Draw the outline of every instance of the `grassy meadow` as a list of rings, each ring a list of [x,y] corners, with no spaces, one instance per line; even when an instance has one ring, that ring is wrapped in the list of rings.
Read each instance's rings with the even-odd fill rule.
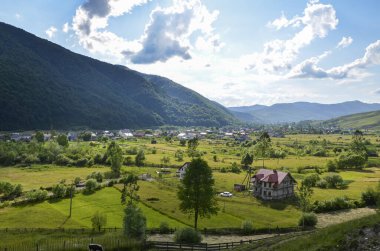
[[[246,175],[245,170],[238,174],[229,172],[225,173],[219,171],[223,168],[230,168],[233,162],[240,165],[241,153],[251,148],[244,148],[230,140],[201,139],[198,149],[213,170],[216,188],[217,192],[230,191],[235,195],[231,198],[224,198],[218,197],[218,201],[220,210],[218,215],[199,220],[199,228],[219,228],[240,227],[243,221],[252,221],[255,228],[278,227],[292,227],[296,226],[301,213],[295,200],[289,200],[273,202],[266,202],[255,198],[246,192],[238,193],[233,191],[233,184],[242,183]],[[136,174],[149,173],[153,176],[153,181],[139,181],[140,189],[138,193],[141,199],[139,205],[147,218],[148,228],[157,228],[161,222],[166,222],[172,227],[179,227],[193,224],[193,218],[179,211],[179,202],[177,198],[177,188],[179,181],[175,175],[176,167],[191,159],[186,154],[187,147],[180,145],[178,140],[169,141],[159,138],[156,144],[152,144],[150,139],[122,140],[117,141],[122,148],[124,157],[135,157],[127,151],[135,148],[144,150],[146,159],[144,167],[122,166],[122,172]],[[36,228],[92,228],[90,219],[95,212],[106,212],[108,221],[106,227],[122,227],[123,210],[124,206],[120,202],[120,184],[102,189],[91,195],[76,194],[73,200],[73,216],[68,220],[69,200],[65,199],[54,201],[48,200],[40,203],[0,208],[0,228],[21,228],[25,227]],[[308,174],[315,173],[314,169],[306,169],[299,172],[299,167],[312,166],[324,170],[327,161],[336,158],[332,149],[336,147],[346,147],[351,141],[351,135],[288,135],[284,138],[272,138],[272,144],[273,148],[287,151],[287,156],[283,159],[264,159],[264,166],[269,169],[278,169],[290,171],[298,183]],[[109,166],[101,165],[95,165],[91,167],[71,167],[48,164],[33,164],[27,167],[18,166],[0,167],[0,180],[22,185],[25,191],[51,186],[63,180],[70,184],[76,176],[84,179],[93,172],[105,173],[110,170]],[[348,184],[347,189],[326,189],[314,188],[313,200],[328,200],[340,196],[346,196],[350,199],[357,200],[361,199],[361,193],[369,187],[375,187],[380,179],[380,157],[370,157],[371,167],[367,167],[362,170],[344,170],[337,172]],[[324,157],[313,156],[299,153],[294,145],[306,147],[313,141],[327,150],[328,155]],[[85,142],[70,142],[70,148],[84,148],[86,153],[95,153],[104,151],[108,143],[102,142],[91,143]],[[172,166],[170,174],[159,176],[157,172],[164,156],[169,157],[170,161],[165,166]],[[371,143],[370,147],[376,151],[380,149],[379,136],[375,135],[365,136]],[[175,160],[174,154],[179,149],[184,151],[184,159],[180,161]],[[262,168],[263,163],[262,159],[256,159],[253,164],[254,169]],[[321,178],[329,173],[323,172]]]

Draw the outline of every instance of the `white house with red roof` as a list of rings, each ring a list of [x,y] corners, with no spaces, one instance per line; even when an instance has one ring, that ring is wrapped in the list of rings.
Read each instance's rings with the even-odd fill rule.
[[[259,197],[265,200],[281,199],[294,196],[294,187],[296,183],[295,179],[291,175],[290,173],[275,170],[261,169],[252,177],[251,181],[253,185],[253,192],[254,196]]]

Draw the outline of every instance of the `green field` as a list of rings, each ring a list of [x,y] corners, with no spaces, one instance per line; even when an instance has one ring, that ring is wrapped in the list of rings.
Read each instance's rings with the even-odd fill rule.
[[[159,138],[157,144],[151,144],[150,139],[141,139],[130,141],[118,141],[124,152],[124,157],[132,156],[127,150],[134,148],[145,150],[146,162],[145,167],[123,166],[122,172],[139,174],[150,173],[154,181],[139,181],[140,189],[138,193],[141,199],[139,204],[147,218],[148,228],[154,228],[159,226],[161,222],[167,222],[172,227],[178,227],[193,224],[193,219],[179,210],[179,202],[177,198],[177,188],[179,181],[175,175],[176,167],[191,159],[185,153],[183,161],[176,161],[173,154],[179,149],[186,151],[186,147],[181,146],[177,140],[169,141]],[[105,188],[91,195],[77,194],[74,199],[73,218],[67,219],[69,203],[67,199],[56,202],[49,201],[25,206],[6,207],[0,210],[0,227],[21,228],[26,226],[35,228],[39,227],[46,228],[91,228],[90,218],[97,211],[106,212],[108,220],[107,227],[122,227],[123,210],[124,206],[120,204],[120,184],[113,188]],[[234,197],[230,198],[218,198],[220,211],[217,215],[210,218],[200,219],[199,228],[217,228],[240,227],[242,222],[248,220],[253,222],[255,228],[295,227],[301,214],[294,200],[290,200],[274,202],[265,202],[257,199],[247,193],[234,193]],[[272,144],[274,148],[284,150],[288,153],[285,159],[264,159],[265,168],[274,169],[282,169],[290,171],[299,184],[307,174],[315,173],[314,169],[298,172],[298,167],[313,166],[318,167],[324,170],[327,161],[336,158],[332,149],[336,147],[347,147],[351,140],[351,135],[289,135],[284,138],[272,138]],[[22,185],[25,191],[42,187],[46,188],[65,180],[67,184],[72,182],[75,177],[80,177],[84,179],[93,172],[99,172],[104,173],[110,170],[109,166],[103,165],[88,167],[72,167],[47,164],[34,164],[28,167],[20,167],[16,166],[0,168],[0,180]],[[229,140],[202,139],[198,149],[213,170],[217,192],[229,191],[233,193],[233,184],[242,183],[246,175],[244,171],[238,174],[220,172],[221,167],[230,168],[233,162],[240,164],[241,153],[247,150]],[[369,187],[375,187],[380,179],[380,157],[372,157],[368,160],[373,164],[363,170],[345,170],[338,173],[348,184],[347,189],[324,189],[314,188],[313,200],[329,200],[339,196],[345,196],[353,200],[360,200],[362,192]],[[325,158],[297,152],[291,145],[295,143],[304,147],[309,146],[311,141],[317,141],[321,146],[323,141],[328,154]],[[70,144],[70,148],[88,155],[103,152],[108,143],[100,142],[90,144],[85,142],[75,142]],[[165,166],[172,166],[171,173],[160,177],[157,173],[160,169],[161,160],[165,156],[170,157],[170,162]],[[379,135],[370,135],[365,137],[372,142],[370,148],[379,151]],[[253,165],[255,169],[262,167],[262,159],[256,159]],[[329,174],[324,172],[321,177]],[[213,160],[216,154],[217,160]]]

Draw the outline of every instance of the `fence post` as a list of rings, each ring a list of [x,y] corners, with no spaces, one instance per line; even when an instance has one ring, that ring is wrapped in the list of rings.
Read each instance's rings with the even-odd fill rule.
[[[208,243],[206,243],[206,251],[208,251]]]
[[[39,247],[37,242],[36,245],[36,251],[39,251]]]

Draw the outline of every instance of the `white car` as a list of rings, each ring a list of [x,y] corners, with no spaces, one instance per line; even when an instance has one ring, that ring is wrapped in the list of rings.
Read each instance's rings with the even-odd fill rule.
[[[234,195],[232,193],[228,192],[224,192],[220,193],[220,196],[225,197],[231,197]]]

